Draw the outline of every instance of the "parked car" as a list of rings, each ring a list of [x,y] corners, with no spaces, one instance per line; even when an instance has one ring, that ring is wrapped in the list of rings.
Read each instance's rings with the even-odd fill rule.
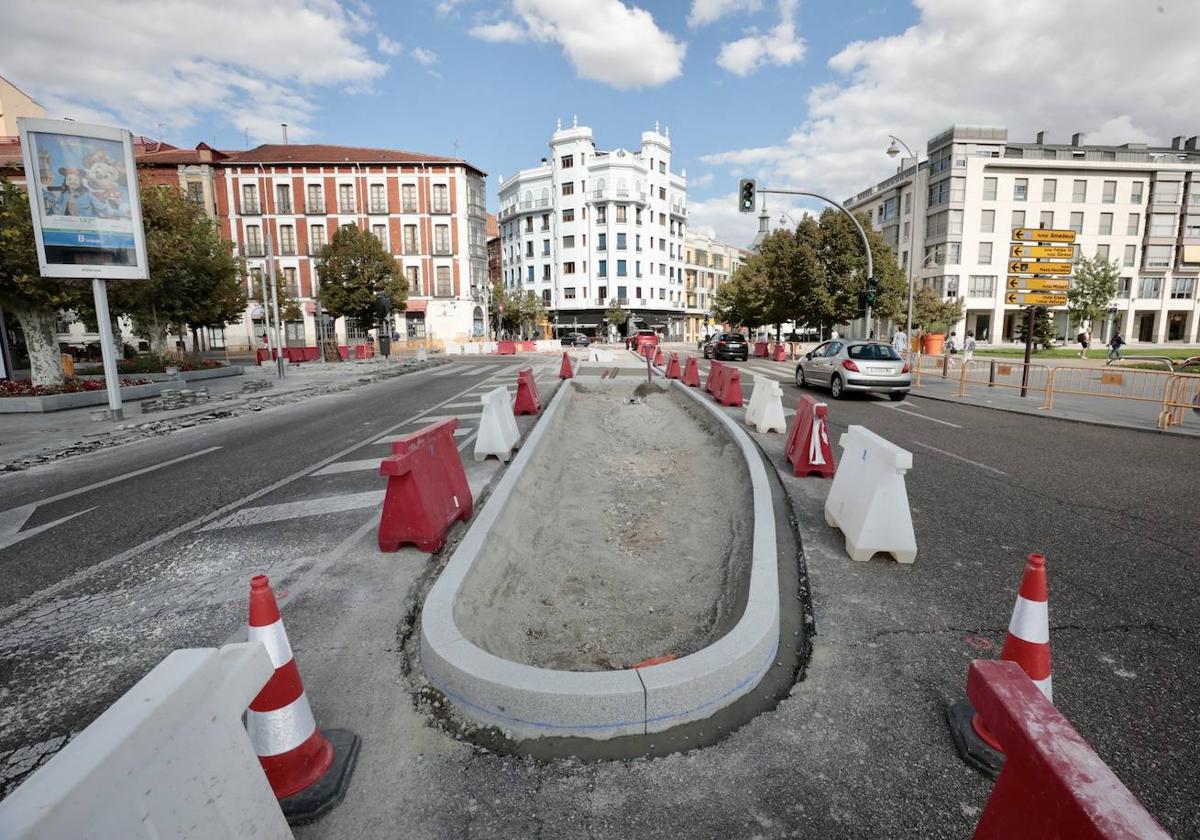
[[[912,378],[909,366],[891,345],[880,341],[858,341],[837,339],[825,342],[806,354],[797,364],[795,370],[795,382],[798,387],[826,386],[837,400],[849,391],[886,393],[892,401],[904,400],[911,388]]]
[[[656,347],[658,344],[658,336],[653,330],[643,329],[629,336],[626,340],[627,347],[630,349],[640,353],[645,346]]]
[[[732,332],[714,334],[702,348],[704,358],[723,361],[728,360],[736,360],[747,361],[749,352],[749,344],[745,336],[740,333]]]
[[[588,347],[590,342],[588,336],[582,333],[576,332],[563,334],[560,339],[561,346],[566,347]]]

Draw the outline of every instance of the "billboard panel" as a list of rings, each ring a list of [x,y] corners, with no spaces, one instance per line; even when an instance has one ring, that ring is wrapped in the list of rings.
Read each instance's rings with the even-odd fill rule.
[[[25,170],[41,273],[47,277],[130,279],[146,279],[148,272],[137,177],[130,134],[127,130],[67,121],[21,118],[19,122]]]

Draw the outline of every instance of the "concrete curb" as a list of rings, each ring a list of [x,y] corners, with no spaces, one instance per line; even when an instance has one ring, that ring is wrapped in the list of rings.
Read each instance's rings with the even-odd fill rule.
[[[455,600],[520,478],[561,406],[576,392],[570,380],[561,387],[465,535],[426,598],[421,617],[421,664],[430,683],[454,703],[464,717],[480,725],[498,727],[516,741],[558,735],[600,740],[663,731],[683,723],[705,719],[752,690],[772,665],[778,648],[780,613],[775,522],[771,492],[764,466],[752,440],[724,413],[682,387],[687,394],[720,422],[738,445],[748,466],[754,499],[754,523],[749,594],[743,614],[732,630],[712,645],[677,660],[652,667],[604,672],[569,672],[538,668],[502,659],[479,648],[463,636],[452,616]]]

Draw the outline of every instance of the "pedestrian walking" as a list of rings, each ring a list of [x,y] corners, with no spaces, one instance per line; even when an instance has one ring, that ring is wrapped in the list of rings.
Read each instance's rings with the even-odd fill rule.
[[[951,355],[956,355],[958,350],[957,346],[956,331],[952,330],[944,343],[944,353]]]
[[[896,332],[893,337],[892,343],[895,350],[902,355],[907,354],[910,350],[908,337],[903,328],[899,328]]]
[[[1108,344],[1109,348],[1106,365],[1111,364],[1112,360],[1121,360],[1120,348],[1126,343],[1119,333],[1114,335]]]
[[[964,355],[964,363],[971,361],[976,347],[976,342],[973,331],[969,330],[966,334],[963,347]]]
[[[835,329],[831,331],[831,335],[830,336],[831,340],[836,340],[840,337],[836,329]]]
[[[1081,331],[1077,336],[1077,340],[1081,346],[1081,350],[1078,358],[1086,358],[1086,354],[1090,342],[1087,333]]]

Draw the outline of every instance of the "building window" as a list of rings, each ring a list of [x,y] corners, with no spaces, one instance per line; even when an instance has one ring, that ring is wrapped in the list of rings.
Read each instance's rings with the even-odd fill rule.
[[[991,264],[993,253],[993,243],[989,242],[980,242],[978,248],[978,262],[981,264]]]
[[[419,254],[419,245],[416,225],[405,225],[403,229],[403,236],[404,254],[413,255]]]
[[[1102,199],[1102,203],[1115,203],[1116,199],[1116,194],[1117,182],[1114,180],[1107,180],[1103,182]]]
[[[1077,234],[1081,234],[1083,230],[1084,216],[1084,212],[1070,212],[1070,222],[1069,226],[1071,230],[1076,232]]]
[[[618,250],[625,250],[627,246],[627,240],[625,232],[618,232],[617,235],[617,244],[616,246]]]
[[[372,225],[372,232],[384,248],[387,249],[387,226],[382,224]]]
[[[535,267],[531,265],[527,267],[527,278],[528,282],[532,283],[535,279]]]
[[[627,209],[626,205],[616,205],[615,209],[616,215],[616,222],[623,223],[627,221]]]
[[[617,260],[617,275],[621,277],[627,276],[627,260]]]
[[[541,219],[541,231],[548,231],[550,228],[550,218],[549,214],[542,214]]]
[[[1099,235],[1112,235],[1113,219],[1113,213],[1101,213],[1098,231]]]
[[[1149,236],[1168,237],[1174,236],[1175,231],[1175,214],[1167,213],[1152,213],[1149,218],[1150,227],[1149,232]]]
[[[996,275],[969,275],[968,296],[975,297],[991,297],[994,293]]]
[[[1161,277],[1141,277],[1139,280],[1139,286],[1138,297],[1145,299],[1158,299],[1161,294]]]
[[[309,184],[306,188],[306,205],[305,209],[307,213],[316,214],[322,214],[325,212],[322,186],[318,184]]]
[[[560,166],[564,169],[573,167],[573,155],[565,155],[561,157]]]
[[[291,225],[280,225],[280,251],[282,255],[295,255],[296,251],[295,228]]]
[[[1132,281],[1132,277],[1120,277],[1118,283],[1117,298],[1122,299],[1129,299],[1131,293]]]
[[[1073,181],[1073,192],[1072,201],[1075,203],[1081,203],[1086,202],[1087,192],[1087,181],[1082,179],[1078,179]]]
[[[247,225],[245,229],[246,231],[246,252],[248,256],[262,256],[264,252],[261,234],[261,228],[257,225]]]
[[[1153,192],[1152,203],[1167,204],[1178,204],[1180,201],[1181,189],[1181,183],[1172,181],[1161,181],[1155,183]]]
[[[551,290],[547,288],[542,290],[542,299],[544,307],[551,307]]]
[[[284,284],[286,291],[294,298],[302,297],[298,281],[296,268],[292,267],[283,267],[283,274]]]
[[[907,215],[911,213],[912,197],[912,192],[904,192],[904,213]]]
[[[995,200],[997,196],[997,191],[998,179],[995,177],[985,177],[983,181],[983,200]]]
[[[186,199],[191,203],[197,206],[203,207],[205,202],[204,197],[203,183],[198,181],[189,181],[186,184]]]
[[[1124,251],[1123,266],[1128,267],[1136,266],[1136,245],[1126,245]]]
[[[667,222],[666,215],[661,213],[659,215],[659,222],[658,222],[660,226],[666,226]]]
[[[983,210],[981,216],[980,231],[984,233],[990,233],[994,232],[995,220],[995,210]]]
[[[1184,223],[1184,232],[1183,234],[1185,238],[1200,238],[1200,215],[1186,215]]]
[[[551,265],[547,264],[543,264],[543,275],[542,279],[547,282],[551,280],[552,276],[552,270]]]
[[[1170,295],[1170,299],[1192,299],[1194,295],[1195,278],[1191,277],[1175,277],[1172,282],[1172,287]]]
[[[340,184],[338,187],[338,199],[339,213],[344,214],[354,214],[356,211],[356,204],[353,184]]]
[[[1173,246],[1169,245],[1151,245],[1146,248],[1145,259],[1145,264],[1147,268],[1170,268]]]
[[[928,196],[928,206],[934,206],[946,203],[951,199],[951,179],[946,179],[929,187]],[[885,219],[891,219],[897,215],[898,201],[894,197],[885,202],[883,209]]]
[[[1096,255],[1097,257],[1103,259],[1105,262],[1109,262],[1110,245],[1106,244],[1101,244],[1097,246]]]
[[[1048,178],[1043,180],[1042,202],[1052,202],[1056,201],[1057,183],[1057,179],[1052,179]]]
[[[575,274],[575,261],[568,261],[563,264],[563,274]]]
[[[607,249],[607,233],[598,233],[597,236],[597,249],[602,251]]]
[[[420,268],[417,266],[410,266],[403,269],[407,277],[409,285],[409,294],[419,297],[422,293],[420,279]]]
[[[257,187],[253,184],[244,184],[242,187],[242,208],[241,212],[244,214],[260,214],[260,209],[257,193]]]
[[[444,184],[434,184],[432,188],[432,212],[437,213],[450,213],[450,205],[448,195],[448,186]]]
[[[551,252],[550,249],[550,239],[542,239],[542,256],[549,256]]]
[[[280,184],[276,186],[276,213],[285,215],[292,214],[293,210],[292,205],[290,184]]]
[[[1127,235],[1136,235],[1139,233],[1140,221],[1140,214],[1135,213],[1131,213],[1128,218],[1127,227]]]
[[[562,183],[562,196],[574,195],[574,183],[569,181]]]
[[[310,255],[319,255],[320,250],[327,244],[326,235],[326,230],[324,225],[312,225],[310,228]]]
[[[566,223],[574,221],[574,209],[564,209],[562,212],[562,222]]]
[[[910,221],[904,220],[902,227],[903,230],[902,235],[902,240],[906,242],[910,240]]]
[[[564,287],[563,291],[563,295],[564,299],[569,300],[574,300],[576,297],[576,291],[575,287]]]
[[[1140,181],[1134,181],[1131,186],[1131,193],[1130,202],[1133,204],[1141,204],[1143,200],[1144,182]]]
[[[448,266],[436,266],[435,295],[438,297],[451,297],[453,293],[451,277],[451,268]]]
[[[436,225],[435,230],[434,253],[440,255],[450,255],[450,238],[448,225]]]
[[[945,243],[946,251],[946,264],[956,265],[961,263],[961,242],[949,242]]]
[[[369,212],[373,214],[384,214],[388,213],[388,209],[385,188],[384,184],[373,184],[369,186]]]
[[[1013,210],[1011,217],[1011,226],[1015,228],[1018,227],[1023,227],[1025,223],[1025,211],[1021,210]]]
[[[401,188],[401,199],[402,205],[401,210],[405,213],[416,213],[418,208],[416,184],[404,184]]]
[[[575,239],[574,235],[566,235],[568,236],[563,236],[562,241],[563,248],[574,248],[575,244]]]
[[[667,170],[666,169],[666,165],[664,161],[659,161],[658,165],[660,174],[665,174]]]
[[[534,257],[534,244],[532,240],[526,240],[526,257]]]
[[[1028,178],[1014,178],[1013,201],[1026,201],[1028,189]]]
[[[607,277],[607,260],[602,259],[598,261],[598,276],[604,278],[602,277]]]
[[[1039,227],[1043,229],[1053,229],[1054,225],[1054,211],[1041,211],[1039,219]]]

